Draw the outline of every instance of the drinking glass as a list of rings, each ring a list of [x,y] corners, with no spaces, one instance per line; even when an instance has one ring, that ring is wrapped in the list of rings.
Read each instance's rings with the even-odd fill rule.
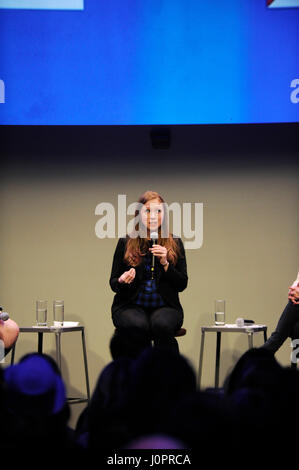
[[[215,300],[215,325],[225,325],[225,300]]]
[[[54,300],[53,303],[54,326],[63,326],[64,318],[64,301],[62,300]]]
[[[47,301],[45,300],[37,300],[36,303],[36,320],[37,326],[46,326],[47,324]]]

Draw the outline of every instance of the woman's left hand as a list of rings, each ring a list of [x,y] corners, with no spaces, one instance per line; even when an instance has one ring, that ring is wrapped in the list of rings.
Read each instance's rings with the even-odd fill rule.
[[[293,287],[291,286],[289,289],[288,298],[295,304],[299,304],[299,286]]]
[[[163,265],[167,263],[167,248],[163,246],[156,244],[149,248],[150,252],[159,258],[161,264]]]

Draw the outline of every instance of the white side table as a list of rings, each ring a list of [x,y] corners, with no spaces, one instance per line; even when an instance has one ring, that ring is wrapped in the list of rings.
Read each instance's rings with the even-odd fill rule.
[[[73,404],[77,403],[90,402],[90,389],[89,384],[88,369],[85,338],[84,326],[61,327],[47,326],[44,327],[19,327],[20,334],[27,333],[38,333],[38,353],[42,354],[43,350],[43,334],[48,333],[55,334],[56,346],[56,361],[58,366],[61,372],[61,335],[66,333],[75,332],[81,332],[82,346],[84,364],[87,398],[68,398],[69,403]],[[12,350],[11,357],[11,364],[15,363],[14,362],[15,351],[16,343],[15,343]]]
[[[250,325],[244,325],[243,327],[239,327],[235,324],[225,324],[227,325],[217,326],[219,325],[205,326],[201,327],[201,342],[199,362],[198,383],[198,387],[200,387],[202,371],[204,350],[205,332],[212,332],[217,333],[216,353],[215,372],[215,388],[219,388],[220,355],[221,345],[221,333],[243,333],[247,334],[248,338],[248,343],[249,349],[253,347],[253,335],[256,333],[263,332],[265,342],[267,339],[267,326],[254,324]]]

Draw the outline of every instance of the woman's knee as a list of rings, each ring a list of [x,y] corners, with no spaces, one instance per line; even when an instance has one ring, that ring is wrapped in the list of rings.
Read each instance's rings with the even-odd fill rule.
[[[151,321],[151,328],[154,333],[160,333],[173,334],[182,326],[183,322],[183,313],[175,309],[165,308],[163,309],[159,309],[152,314]]]
[[[145,312],[133,310],[134,309],[127,309],[120,312],[116,312],[112,317],[113,323],[116,328],[129,329],[134,329],[146,331],[149,331],[149,321],[145,313]]]

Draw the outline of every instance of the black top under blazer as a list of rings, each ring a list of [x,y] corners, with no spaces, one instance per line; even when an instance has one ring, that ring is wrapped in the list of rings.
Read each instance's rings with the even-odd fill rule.
[[[114,254],[110,279],[110,285],[112,290],[116,293],[111,309],[112,315],[118,310],[123,308],[127,305],[133,303],[137,297],[139,289],[144,278],[145,270],[144,260],[136,267],[126,264],[124,260],[124,255],[126,250],[126,246],[129,235],[125,237],[119,238]],[[180,303],[178,293],[184,290],[187,286],[188,281],[186,260],[183,242],[180,238],[174,238],[180,249],[180,254],[175,265],[169,261],[169,265],[167,271],[165,271],[158,258],[155,258],[155,271],[157,290],[167,305],[183,312],[183,309]],[[118,278],[126,271],[134,267],[136,271],[135,279],[130,284],[118,282]]]

